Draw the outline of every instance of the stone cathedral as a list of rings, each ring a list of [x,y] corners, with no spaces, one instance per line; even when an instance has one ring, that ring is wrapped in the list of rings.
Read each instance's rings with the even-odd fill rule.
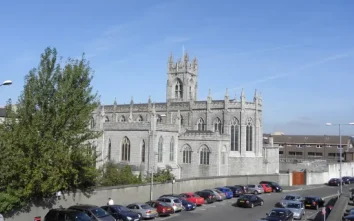
[[[161,169],[170,168],[177,179],[197,177],[278,173],[279,163],[278,149],[263,147],[262,114],[262,96],[255,92],[252,102],[247,101],[243,89],[239,99],[230,99],[226,88],[224,100],[213,100],[210,90],[207,100],[198,100],[198,62],[196,58],[190,61],[188,53],[185,53],[183,58],[175,62],[172,53],[169,58],[167,68],[168,77],[166,87],[166,102],[152,103],[150,97],[145,104],[135,104],[132,98],[130,104],[120,105],[116,101],[111,105],[101,105],[93,114],[90,126],[93,130],[98,130],[103,132],[101,137],[92,143],[100,154],[100,165],[110,160],[124,164],[132,165],[135,172],[140,172],[145,175]]]

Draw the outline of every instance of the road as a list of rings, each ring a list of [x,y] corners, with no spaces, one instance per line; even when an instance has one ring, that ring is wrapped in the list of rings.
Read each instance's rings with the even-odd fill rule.
[[[193,211],[186,211],[179,213],[174,214],[168,217],[162,217],[157,219],[157,221],[161,220],[162,221],[184,221],[188,220],[199,221],[230,220],[249,221],[253,221],[258,220],[265,217],[265,214],[271,210],[277,202],[279,202],[282,197],[287,194],[299,194],[303,196],[318,196],[326,199],[330,198],[338,193],[338,187],[332,187],[324,186],[322,187],[317,187],[315,188],[307,187],[303,190],[297,190],[281,193],[273,193],[260,195],[264,200],[264,205],[259,207],[254,207],[253,209],[247,208],[240,208],[232,206],[237,200],[236,198],[210,204],[199,207]],[[316,215],[319,212],[315,210],[306,210],[306,220],[312,220]],[[347,192],[349,190],[349,186],[343,188],[343,192]]]

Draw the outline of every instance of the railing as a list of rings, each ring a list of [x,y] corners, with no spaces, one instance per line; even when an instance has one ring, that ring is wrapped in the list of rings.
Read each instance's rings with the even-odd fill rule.
[[[335,221],[342,220],[343,215],[344,215],[347,208],[347,207],[349,200],[349,196],[347,195],[342,194],[338,200],[336,202],[329,215],[327,219],[327,221]]]

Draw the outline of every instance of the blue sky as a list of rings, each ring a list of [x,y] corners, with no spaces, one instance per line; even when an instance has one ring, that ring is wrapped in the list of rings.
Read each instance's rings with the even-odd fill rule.
[[[167,58],[172,51],[176,57],[182,56],[182,45],[188,51],[191,57],[197,56],[199,63],[199,99],[206,99],[210,87],[214,99],[222,99],[227,87],[231,97],[240,97],[241,88],[245,88],[246,99],[252,100],[255,88],[262,92],[264,103],[264,132],[280,131],[290,134],[337,134],[337,129],[323,126],[325,122],[347,123],[354,121],[353,83],[354,77],[354,2],[350,0],[333,1],[327,0],[270,1],[192,0],[138,0],[120,1],[116,0],[96,1],[81,0],[71,1],[65,0],[54,2],[33,0],[31,1],[7,1],[0,3],[0,81],[10,79],[14,82],[13,86],[0,88],[0,104],[4,105],[8,97],[16,101],[23,87],[24,77],[32,67],[36,67],[39,61],[39,56],[47,46],[55,46],[63,57],[78,57],[84,51],[95,71],[94,88],[100,93],[102,104],[110,104],[117,98],[118,103],[129,103],[132,95],[135,103],[146,102],[149,94],[155,102],[165,100]],[[344,133],[354,135],[354,128],[344,127]]]

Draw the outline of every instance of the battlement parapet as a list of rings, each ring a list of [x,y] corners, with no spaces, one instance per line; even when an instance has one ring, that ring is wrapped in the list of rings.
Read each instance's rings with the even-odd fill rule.
[[[151,126],[150,127],[150,122],[106,122],[104,123],[103,124],[103,130],[118,131],[127,131],[125,130],[141,131],[150,130]]]

